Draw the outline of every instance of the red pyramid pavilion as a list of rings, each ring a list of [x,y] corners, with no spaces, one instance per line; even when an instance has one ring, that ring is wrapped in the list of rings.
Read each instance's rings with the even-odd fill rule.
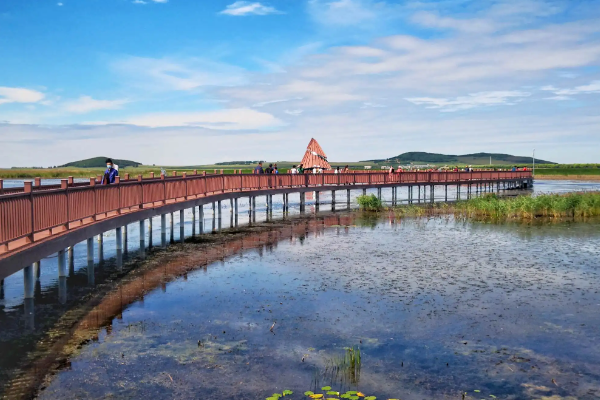
[[[331,166],[327,160],[327,156],[321,147],[315,139],[311,138],[304,156],[302,160],[302,164],[304,168],[310,168],[318,166],[324,170],[331,169]]]

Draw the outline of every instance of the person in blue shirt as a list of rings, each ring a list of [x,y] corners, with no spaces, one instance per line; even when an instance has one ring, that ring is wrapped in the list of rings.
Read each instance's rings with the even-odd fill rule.
[[[263,164],[262,161],[258,163],[258,167],[257,165],[254,170],[254,174],[264,174],[264,171],[262,165]]]
[[[114,166],[112,159],[108,158],[106,161],[107,168],[103,176],[101,184],[105,185],[106,184],[111,184],[115,183],[115,179],[118,175],[118,171]]]

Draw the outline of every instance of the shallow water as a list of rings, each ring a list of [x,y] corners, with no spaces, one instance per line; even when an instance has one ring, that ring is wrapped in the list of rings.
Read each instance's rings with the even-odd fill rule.
[[[317,223],[288,239],[245,251],[189,273],[150,291],[109,320],[101,334],[72,357],[70,367],[59,372],[40,395],[42,399],[67,398],[141,397],[172,398],[259,399],[287,388],[297,393],[290,398],[303,398],[300,393],[328,385],[340,390],[357,389],[380,398],[458,398],[464,390],[472,398],[569,398],[598,398],[600,375],[600,273],[600,224],[500,225],[458,222],[450,218],[426,220],[379,220],[349,217],[341,221],[342,226],[326,227]],[[337,373],[329,368],[351,346],[360,346],[362,357],[360,374]]]

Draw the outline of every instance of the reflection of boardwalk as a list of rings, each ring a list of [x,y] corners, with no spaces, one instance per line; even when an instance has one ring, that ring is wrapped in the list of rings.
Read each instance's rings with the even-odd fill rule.
[[[318,235],[326,228],[332,226],[348,226],[354,223],[353,216],[332,215],[323,217],[299,218],[280,222],[275,225],[260,225],[243,230],[238,233],[219,236],[212,240],[203,236],[203,242],[196,244],[184,244],[180,251],[158,253],[119,282],[111,284],[82,306],[67,312],[64,316],[28,356],[24,360],[3,393],[4,397],[12,399],[29,398],[37,389],[48,372],[54,369],[67,367],[69,358],[80,345],[96,338],[99,330],[104,327],[110,333],[112,320],[120,315],[128,305],[143,299],[145,294],[159,287],[166,291],[168,283],[181,277],[187,280],[187,274],[200,269],[206,269],[209,264],[218,261],[222,261],[242,251],[256,249],[260,251],[272,249],[281,241]]]

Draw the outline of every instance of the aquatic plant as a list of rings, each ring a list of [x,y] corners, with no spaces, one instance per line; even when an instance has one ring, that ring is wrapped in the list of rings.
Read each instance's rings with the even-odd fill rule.
[[[399,207],[394,210],[398,216],[429,216],[449,214],[453,214],[458,217],[473,218],[515,219],[554,218],[584,218],[600,216],[600,192],[585,192],[581,193],[557,194],[545,194],[534,196],[519,196],[510,198],[500,197],[495,194],[489,194],[452,204],[442,203],[420,206],[415,205]]]
[[[347,391],[343,393],[333,390],[330,386],[326,386],[320,389],[325,393],[316,393],[309,391],[304,392],[304,395],[311,399],[320,399],[333,400],[342,399],[357,400],[361,399],[368,400],[375,400],[378,398],[375,396],[368,396],[362,392],[356,391]],[[395,400],[394,398],[389,400]]]
[[[357,197],[357,201],[363,210],[370,211],[380,211],[383,207],[382,201],[378,197],[373,194],[369,195],[362,195]]]
[[[343,355],[335,355],[325,360],[325,369],[324,374],[327,376],[331,376],[331,381],[335,382],[339,378],[341,378],[341,382],[347,381],[354,385],[358,384],[360,379],[361,357],[360,349],[357,345],[352,347],[346,348],[345,347]]]

